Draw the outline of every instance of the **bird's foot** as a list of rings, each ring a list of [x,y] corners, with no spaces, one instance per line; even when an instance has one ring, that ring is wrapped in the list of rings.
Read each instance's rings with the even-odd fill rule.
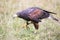
[[[31,28],[27,27],[22,27],[26,30],[29,30]]]
[[[37,34],[38,30],[35,30],[34,33]]]

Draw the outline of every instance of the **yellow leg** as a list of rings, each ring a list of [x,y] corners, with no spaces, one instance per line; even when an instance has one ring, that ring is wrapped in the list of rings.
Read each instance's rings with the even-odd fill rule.
[[[28,24],[28,22],[26,22],[23,27],[23,28],[28,29],[29,29]]]
[[[22,28],[26,29],[26,23],[25,23]]]

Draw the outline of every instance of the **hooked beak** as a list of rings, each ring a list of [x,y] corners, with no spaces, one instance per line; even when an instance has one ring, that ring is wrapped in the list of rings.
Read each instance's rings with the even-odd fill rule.
[[[17,15],[15,13],[13,16],[13,19],[17,17]]]

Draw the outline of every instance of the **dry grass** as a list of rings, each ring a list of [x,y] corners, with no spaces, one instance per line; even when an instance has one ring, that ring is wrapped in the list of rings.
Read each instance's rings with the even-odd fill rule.
[[[46,19],[41,23],[39,23],[40,25],[39,29],[37,34],[34,34],[33,31],[35,30],[32,24],[29,25],[30,29],[31,30],[27,30],[21,27],[23,27],[25,23],[26,22],[22,19],[17,18],[13,19],[12,16],[14,14],[18,11],[20,11],[29,7],[33,7],[34,6],[39,7],[43,9],[57,13],[57,15],[53,15],[57,18],[60,19],[60,0],[36,0],[38,1],[34,0],[0,0],[0,40],[60,40],[60,24],[50,19]]]

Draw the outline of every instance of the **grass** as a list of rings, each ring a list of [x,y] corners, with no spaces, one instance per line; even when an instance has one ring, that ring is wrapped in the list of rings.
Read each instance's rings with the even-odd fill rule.
[[[55,17],[59,19],[60,21],[60,1],[58,0],[46,0],[48,1],[44,0],[36,0],[38,1],[32,0],[0,0],[0,40],[60,40],[60,24],[58,22],[54,21],[51,19],[44,19],[41,23],[40,21],[39,26],[38,33],[37,34],[33,33],[35,30],[34,26],[33,25],[33,24],[28,25],[30,29],[28,30],[21,27],[25,26],[26,22],[22,19],[18,18],[13,19],[12,17],[13,15],[14,14],[18,11],[20,11],[29,7],[36,6],[46,10],[51,11],[57,13],[57,15],[52,15]],[[25,3],[25,1],[26,1],[26,2]]]

